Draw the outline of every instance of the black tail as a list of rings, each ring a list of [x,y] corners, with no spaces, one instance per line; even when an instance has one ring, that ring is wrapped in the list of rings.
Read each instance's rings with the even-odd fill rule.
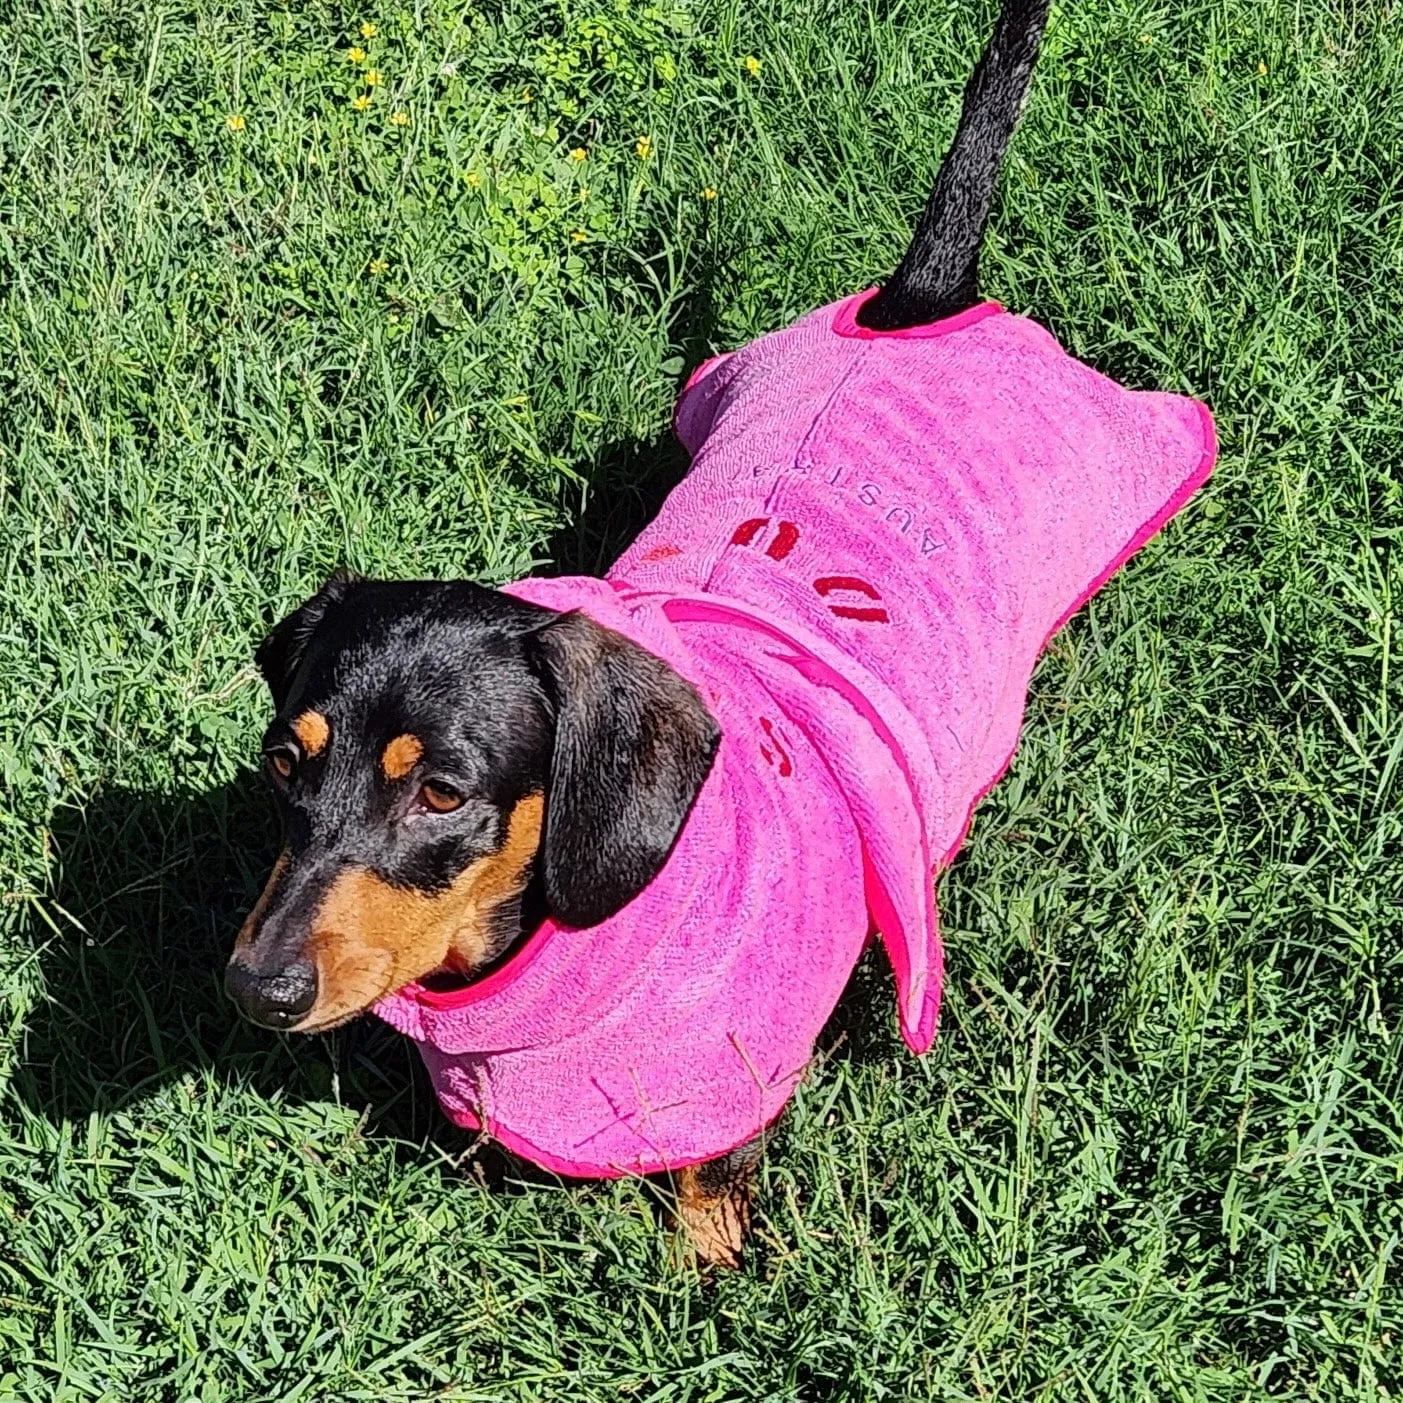
[[[913,239],[899,267],[881,291],[860,308],[858,322],[873,330],[892,330],[923,324],[958,312],[977,302],[980,249],[1000,168],[1026,94],[1051,0],[1004,0],[992,36],[966,87],[958,131],[940,169]]]

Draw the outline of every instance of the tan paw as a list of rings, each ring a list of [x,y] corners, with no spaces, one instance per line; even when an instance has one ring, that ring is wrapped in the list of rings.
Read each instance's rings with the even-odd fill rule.
[[[750,1228],[752,1191],[751,1178],[749,1172],[725,1184],[709,1183],[707,1175],[690,1168],[677,1174],[676,1216],[688,1243],[701,1265],[729,1268],[738,1268]]]

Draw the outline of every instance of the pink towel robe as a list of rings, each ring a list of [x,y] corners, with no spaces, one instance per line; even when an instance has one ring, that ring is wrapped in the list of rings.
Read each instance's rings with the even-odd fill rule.
[[[1216,445],[1210,413],[1189,397],[1128,391],[1067,355],[1043,328],[988,302],[938,323],[897,333],[869,333],[854,321],[865,294],[832,305],[701,367],[680,399],[675,427],[694,459],[690,473],[606,578],[525,579],[509,592],[555,610],[578,609],[663,658],[698,687],[723,730],[716,762],[662,872],[630,905],[597,927],[578,931],[548,921],[507,964],[478,984],[443,994],[413,984],[377,1004],[375,1012],[418,1043],[446,1114],[545,1168],[568,1176],[605,1177],[676,1169],[721,1155],[760,1134],[788,1102],[874,926],[894,967],[901,1032],[914,1052],[925,1052],[935,1035],[943,968],[933,881],[959,850],[975,806],[1010,763],[1033,667],[1048,638],[1187,501],[1212,470]]]

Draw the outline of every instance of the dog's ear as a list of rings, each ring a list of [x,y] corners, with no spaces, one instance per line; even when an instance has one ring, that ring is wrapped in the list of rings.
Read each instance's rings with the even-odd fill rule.
[[[721,731],[694,688],[669,666],[625,638],[578,613],[562,614],[534,634],[542,674],[557,713],[540,866],[550,913],[569,926],[589,926],[608,918],[638,894],[661,869],[711,767]]]
[[[349,571],[340,569],[334,572],[315,595],[277,624],[256,651],[255,662],[270,690],[276,710],[281,711],[290,693],[292,685],[311,639],[329,612],[343,601],[359,578]]]

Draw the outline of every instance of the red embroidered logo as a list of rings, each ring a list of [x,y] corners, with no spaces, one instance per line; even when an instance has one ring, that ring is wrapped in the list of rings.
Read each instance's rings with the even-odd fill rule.
[[[833,594],[855,594],[880,603],[882,596],[869,582],[853,576],[824,576],[813,580],[813,588],[824,599]],[[890,621],[886,608],[869,605],[854,605],[839,602],[828,604],[829,611],[837,617],[859,621],[885,623]]]
[[[779,734],[768,717],[761,717],[760,722],[766,736],[774,748],[774,754],[765,744],[761,744],[761,752],[766,761],[773,765],[777,762],[780,777],[787,778],[793,774],[792,762]]]
[[[789,555],[800,538],[800,531],[792,521],[780,520],[773,539],[764,552],[773,560],[781,561]],[[739,525],[731,538],[731,544],[740,547],[748,547],[769,524],[770,518],[751,518]]]

